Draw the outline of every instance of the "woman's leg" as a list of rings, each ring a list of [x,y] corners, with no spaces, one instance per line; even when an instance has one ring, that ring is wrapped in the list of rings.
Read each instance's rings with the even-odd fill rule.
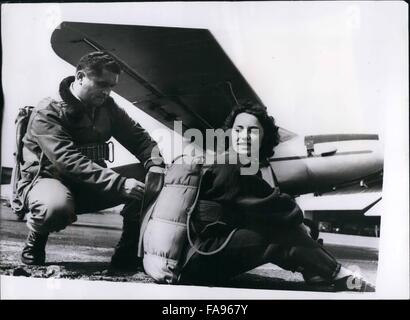
[[[302,225],[290,228],[285,228],[281,237],[283,239],[282,246],[287,262],[291,265],[298,266],[297,271],[303,272],[305,271],[311,274],[319,275],[319,276],[328,281],[332,281],[336,277],[340,270],[341,266],[333,256],[320,245],[317,241],[313,240],[305,230]],[[272,263],[275,259],[274,253],[271,257]]]
[[[219,253],[209,256],[194,254],[183,270],[180,279],[182,283],[209,285],[220,283],[242,273],[269,262],[277,265],[287,270],[305,272],[318,275],[334,285],[336,291],[362,291],[375,292],[374,286],[363,279],[357,277],[341,266],[334,257],[308,235],[302,227],[293,227],[267,231],[259,229],[240,229],[236,231],[229,244]],[[203,250],[212,249],[212,240],[208,243],[204,242]],[[213,239],[219,243],[224,242]]]
[[[181,283],[210,284],[216,284],[221,282],[266,263],[273,263],[287,270],[296,271],[308,270],[325,278],[330,280],[337,274],[340,268],[340,264],[301,228],[296,227],[294,228],[280,228],[273,230],[269,230],[261,228],[244,229],[240,229],[236,231],[228,245],[220,252],[214,255],[206,256],[198,254],[194,254],[184,268],[181,277]],[[219,243],[224,242],[218,239],[204,241],[201,247],[202,251],[211,250],[215,242]]]
[[[304,274],[308,273],[312,275],[317,275],[328,282],[334,284],[334,291],[348,291],[371,292],[375,292],[375,287],[364,279],[345,268],[328,252],[318,243],[312,239],[305,230],[301,224],[300,226],[283,230],[286,234],[284,245],[284,252],[290,265],[295,265],[299,267],[299,271]],[[277,253],[272,253],[271,260],[274,264],[277,257]]]
[[[235,232],[227,246],[221,251],[213,255],[202,255],[195,252],[183,269],[180,280],[181,283],[199,284],[208,285],[217,284],[225,281],[228,279],[268,262],[267,260],[266,250],[270,245],[266,237],[258,231],[246,229],[240,229]],[[219,239],[208,239],[201,243],[200,249],[204,251],[210,251],[223,242],[224,239]]]

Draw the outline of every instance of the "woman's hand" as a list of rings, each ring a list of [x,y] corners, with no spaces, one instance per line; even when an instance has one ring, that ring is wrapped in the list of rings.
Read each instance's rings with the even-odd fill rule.
[[[304,232],[310,236],[311,234],[311,230],[308,226],[303,223],[302,224],[301,222],[300,227]]]
[[[302,224],[301,224],[303,227],[307,232],[314,240],[318,240],[319,234],[319,227],[318,223],[306,218],[305,217]]]

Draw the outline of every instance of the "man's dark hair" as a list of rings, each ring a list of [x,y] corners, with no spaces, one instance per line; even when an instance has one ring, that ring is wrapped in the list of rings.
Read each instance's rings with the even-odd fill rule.
[[[225,130],[232,128],[234,122],[237,115],[241,113],[247,113],[252,115],[256,117],[262,126],[264,133],[260,148],[260,154],[259,154],[261,161],[270,157],[274,154],[274,147],[279,144],[280,136],[278,130],[279,128],[275,125],[275,121],[273,117],[268,115],[266,107],[259,103],[248,100],[236,104],[233,109],[226,119],[224,126]]]
[[[102,74],[103,69],[116,73],[116,74],[120,74],[121,68],[119,64],[112,56],[105,52],[97,51],[98,52],[93,52],[86,55],[82,57],[78,63],[76,70],[77,71],[83,70],[87,73],[93,74],[98,76]]]

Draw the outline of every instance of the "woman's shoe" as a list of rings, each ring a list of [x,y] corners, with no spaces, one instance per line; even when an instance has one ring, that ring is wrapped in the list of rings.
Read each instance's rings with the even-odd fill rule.
[[[338,279],[333,282],[333,284],[335,291],[341,291],[362,292],[375,292],[376,290],[375,286],[360,277],[352,275],[351,275]]]

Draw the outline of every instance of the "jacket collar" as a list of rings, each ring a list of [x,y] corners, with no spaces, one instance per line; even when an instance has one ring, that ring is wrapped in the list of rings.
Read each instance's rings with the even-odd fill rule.
[[[59,88],[59,93],[63,101],[67,104],[75,106],[82,108],[86,107],[85,106],[82,102],[75,97],[73,95],[71,92],[70,87],[73,82],[74,82],[75,78],[74,76],[69,76],[61,81]]]
[[[85,105],[72,94],[70,88],[71,84],[74,82],[75,78],[74,76],[70,76],[65,78],[61,81],[59,88],[59,92],[60,96],[62,99],[68,115],[73,118],[76,119],[80,118],[82,114],[85,110]]]

